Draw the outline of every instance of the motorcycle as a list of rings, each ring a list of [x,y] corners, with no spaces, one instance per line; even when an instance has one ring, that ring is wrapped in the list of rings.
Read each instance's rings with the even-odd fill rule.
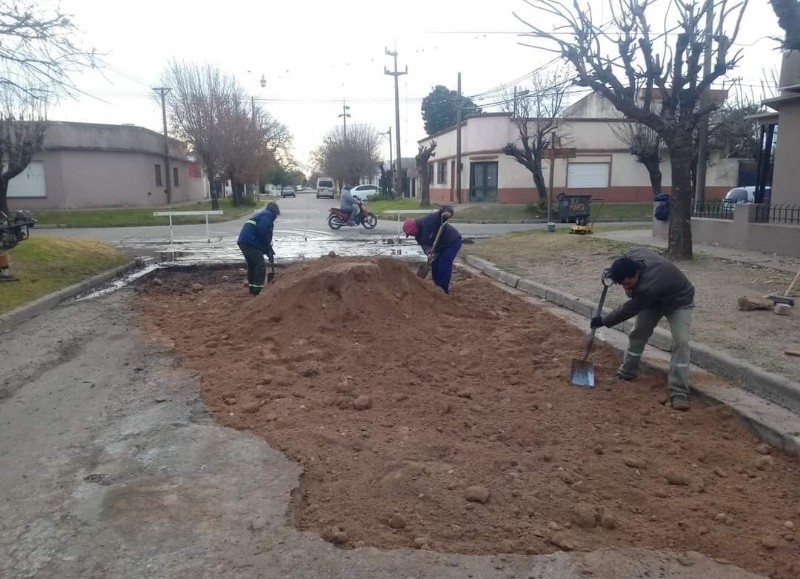
[[[0,210],[0,249],[10,249],[16,246],[18,242],[25,240],[29,237],[29,231],[37,222],[27,210],[19,210],[10,216]]]
[[[377,217],[372,213],[368,211],[364,203],[359,200],[359,211],[356,216],[352,226],[362,225],[365,229],[373,229],[377,224]],[[349,212],[336,208],[329,208],[328,224],[331,229],[338,230],[343,226],[348,225],[350,218]]]

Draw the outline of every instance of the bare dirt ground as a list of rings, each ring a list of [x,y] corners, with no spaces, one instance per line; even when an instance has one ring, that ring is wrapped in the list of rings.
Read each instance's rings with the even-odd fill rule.
[[[634,384],[614,382],[617,355],[601,346],[593,352],[599,386],[586,390],[568,385],[570,360],[583,346],[583,333],[546,312],[477,278],[457,274],[451,298],[416,277],[406,263],[390,258],[325,258],[289,266],[258,298],[247,295],[241,271],[172,273],[139,287],[140,326],[169,342],[186,367],[201,372],[205,402],[222,424],[256,433],[303,465],[306,474],[294,500],[293,523],[342,546],[411,547],[461,553],[540,553],[634,546],[700,552],[779,579],[800,574],[800,550],[794,528],[800,524],[800,468],[797,461],[762,445],[723,407],[707,407],[695,401],[689,413],[677,413],[661,404],[665,394],[664,375],[643,376]]]
[[[768,294],[784,294],[795,274],[762,265],[751,265],[729,260],[696,255],[694,260],[678,264],[696,288],[696,307],[692,321],[692,339],[747,361],[768,371],[785,375],[800,382],[800,358],[784,355],[785,350],[800,350],[800,307],[791,308],[788,316],[778,316],[769,311],[738,311],[737,301],[740,296],[761,297]],[[593,237],[537,234],[511,234],[465,246],[464,251],[487,259],[508,271],[551,287],[597,302],[601,289],[600,280],[601,272],[630,245]],[[617,287],[610,290],[606,302],[606,308],[616,307],[626,299],[623,291]],[[795,297],[800,296],[800,282],[792,292]],[[662,327],[669,329],[666,321],[662,319]],[[793,264],[800,270],[800,260]]]

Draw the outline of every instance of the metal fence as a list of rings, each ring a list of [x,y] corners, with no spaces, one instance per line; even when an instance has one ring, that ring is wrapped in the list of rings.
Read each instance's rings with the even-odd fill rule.
[[[800,205],[780,205],[758,204],[755,210],[755,222],[762,223],[793,224],[800,224]],[[726,204],[722,201],[707,201],[705,202],[696,202],[693,207],[692,217],[733,220],[736,205]]]
[[[758,205],[756,208],[755,221],[762,223],[797,224],[800,224],[800,205]]]
[[[722,219],[733,220],[734,216],[734,205],[727,205],[721,201],[706,201],[704,202],[695,202],[693,208],[692,217]]]

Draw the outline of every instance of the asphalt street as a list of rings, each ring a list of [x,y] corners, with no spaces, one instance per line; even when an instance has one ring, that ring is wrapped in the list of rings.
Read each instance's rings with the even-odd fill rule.
[[[375,229],[369,230],[362,227],[345,227],[335,232],[327,226],[328,208],[338,206],[338,200],[316,199],[314,194],[303,193],[294,198],[274,199],[280,204],[281,214],[275,225],[274,246],[278,258],[296,259],[324,254],[333,251],[342,255],[394,255],[398,253],[397,239],[406,237],[400,233],[400,222],[396,219],[380,219]],[[207,235],[205,224],[175,225],[171,233],[166,216],[164,226],[105,228],[57,228],[37,230],[48,234],[102,240],[116,245],[129,251],[134,255],[160,256],[167,261],[226,261],[242,259],[235,242],[245,218],[209,224]],[[489,224],[473,223],[455,223],[458,230],[466,237],[486,237],[510,232],[546,228],[544,223]],[[419,253],[412,240],[401,239],[404,243],[401,251],[403,255]]]

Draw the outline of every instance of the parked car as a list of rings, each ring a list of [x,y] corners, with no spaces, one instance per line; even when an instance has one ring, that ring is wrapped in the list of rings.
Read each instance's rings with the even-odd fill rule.
[[[290,197],[296,198],[296,194],[295,190],[293,186],[292,186],[287,185],[282,187],[281,194],[281,198]]]
[[[744,186],[742,187],[736,187],[729,190],[723,199],[723,207],[727,210],[733,210],[736,204],[747,203],[754,203],[756,186]],[[769,202],[771,195],[771,187],[765,187],[764,194],[764,202]]]
[[[320,178],[317,182],[316,198],[328,197],[333,199],[335,195],[335,191],[334,182],[332,178]]]
[[[366,200],[372,197],[377,196],[381,194],[381,190],[377,185],[367,184],[363,184],[351,188],[351,194],[358,196],[361,200]]]

